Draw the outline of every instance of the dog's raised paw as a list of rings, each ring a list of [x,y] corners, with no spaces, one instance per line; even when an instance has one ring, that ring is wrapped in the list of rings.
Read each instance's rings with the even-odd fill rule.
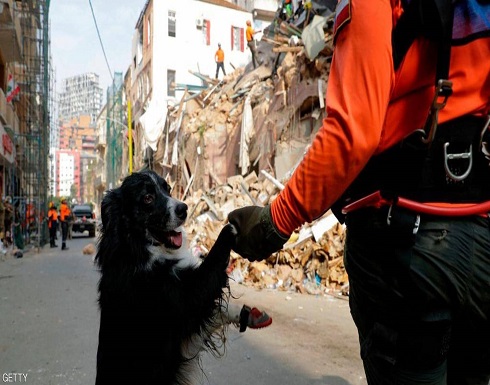
[[[228,222],[222,229],[218,238],[217,242],[222,242],[224,243],[231,248],[235,245],[236,240],[238,233],[237,229],[233,224],[229,223]]]
[[[222,229],[216,241],[210,251],[208,257],[213,256],[212,258],[218,257],[218,255],[220,259],[228,259],[232,249],[235,244],[237,235],[237,231],[235,226],[231,224],[226,224]]]
[[[229,223],[223,227],[222,231],[226,231],[228,232],[235,237],[237,236],[238,232],[236,228],[233,224]]]

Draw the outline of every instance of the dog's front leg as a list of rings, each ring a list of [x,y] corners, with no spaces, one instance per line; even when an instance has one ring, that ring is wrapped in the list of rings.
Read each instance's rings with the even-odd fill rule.
[[[237,231],[234,225],[228,224],[223,227],[216,241],[202,263],[201,268],[206,269],[215,269],[217,265],[225,269],[227,268],[231,251],[235,243],[236,239]]]
[[[202,315],[208,316],[216,309],[217,303],[216,301],[220,301],[223,295],[223,290],[228,284],[228,277],[226,270],[228,266],[230,254],[235,241],[237,232],[233,225],[227,224],[221,231],[219,236],[209,253],[205,258],[203,262],[194,273],[193,279],[196,284],[193,296],[195,302],[195,306],[198,308]]]

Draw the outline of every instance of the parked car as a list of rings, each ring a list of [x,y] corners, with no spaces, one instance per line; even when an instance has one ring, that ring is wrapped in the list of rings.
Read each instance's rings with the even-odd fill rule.
[[[97,225],[94,212],[90,205],[73,205],[72,210],[73,217],[72,232],[84,233],[84,231],[88,231],[90,237],[95,237]]]

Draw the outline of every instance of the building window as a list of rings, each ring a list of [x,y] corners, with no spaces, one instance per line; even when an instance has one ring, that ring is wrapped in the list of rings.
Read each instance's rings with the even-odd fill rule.
[[[175,97],[175,83],[176,71],[174,70],[167,70],[167,95]]]
[[[174,11],[169,10],[168,13],[168,36],[172,37],[176,37],[176,12]]]
[[[143,29],[141,25],[140,28],[138,30],[138,41],[136,49],[136,60],[135,64],[137,65],[141,64],[141,63],[143,59]]]
[[[234,51],[239,51],[244,52],[244,29],[239,27],[233,27],[232,25],[231,30],[231,39],[232,45],[231,49]]]

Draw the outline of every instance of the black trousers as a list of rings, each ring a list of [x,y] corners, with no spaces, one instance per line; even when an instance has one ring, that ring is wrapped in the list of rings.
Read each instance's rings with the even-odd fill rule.
[[[49,229],[50,241],[50,245],[54,245],[55,243],[56,234],[57,230],[57,221],[51,221],[51,226]]]
[[[418,231],[414,235],[410,228],[412,213],[408,213],[405,225],[387,224],[387,209],[362,209],[347,216],[347,232],[345,254],[345,265],[349,275],[351,312],[358,329],[361,355],[369,384],[404,385],[424,384],[429,385],[488,385],[490,378],[490,236],[489,219],[482,217],[449,218],[421,216]]]
[[[217,62],[217,65],[215,78],[218,78],[218,74],[220,69],[220,67],[222,71],[224,76],[226,76],[226,73],[224,67],[224,63],[222,62]]]
[[[66,242],[68,231],[68,222],[66,221],[61,221],[61,225],[62,241],[64,243]]]
[[[255,69],[258,63],[257,56],[257,54],[255,45],[255,41],[253,40],[249,41],[248,40],[247,44],[251,52],[252,56],[252,62]]]

